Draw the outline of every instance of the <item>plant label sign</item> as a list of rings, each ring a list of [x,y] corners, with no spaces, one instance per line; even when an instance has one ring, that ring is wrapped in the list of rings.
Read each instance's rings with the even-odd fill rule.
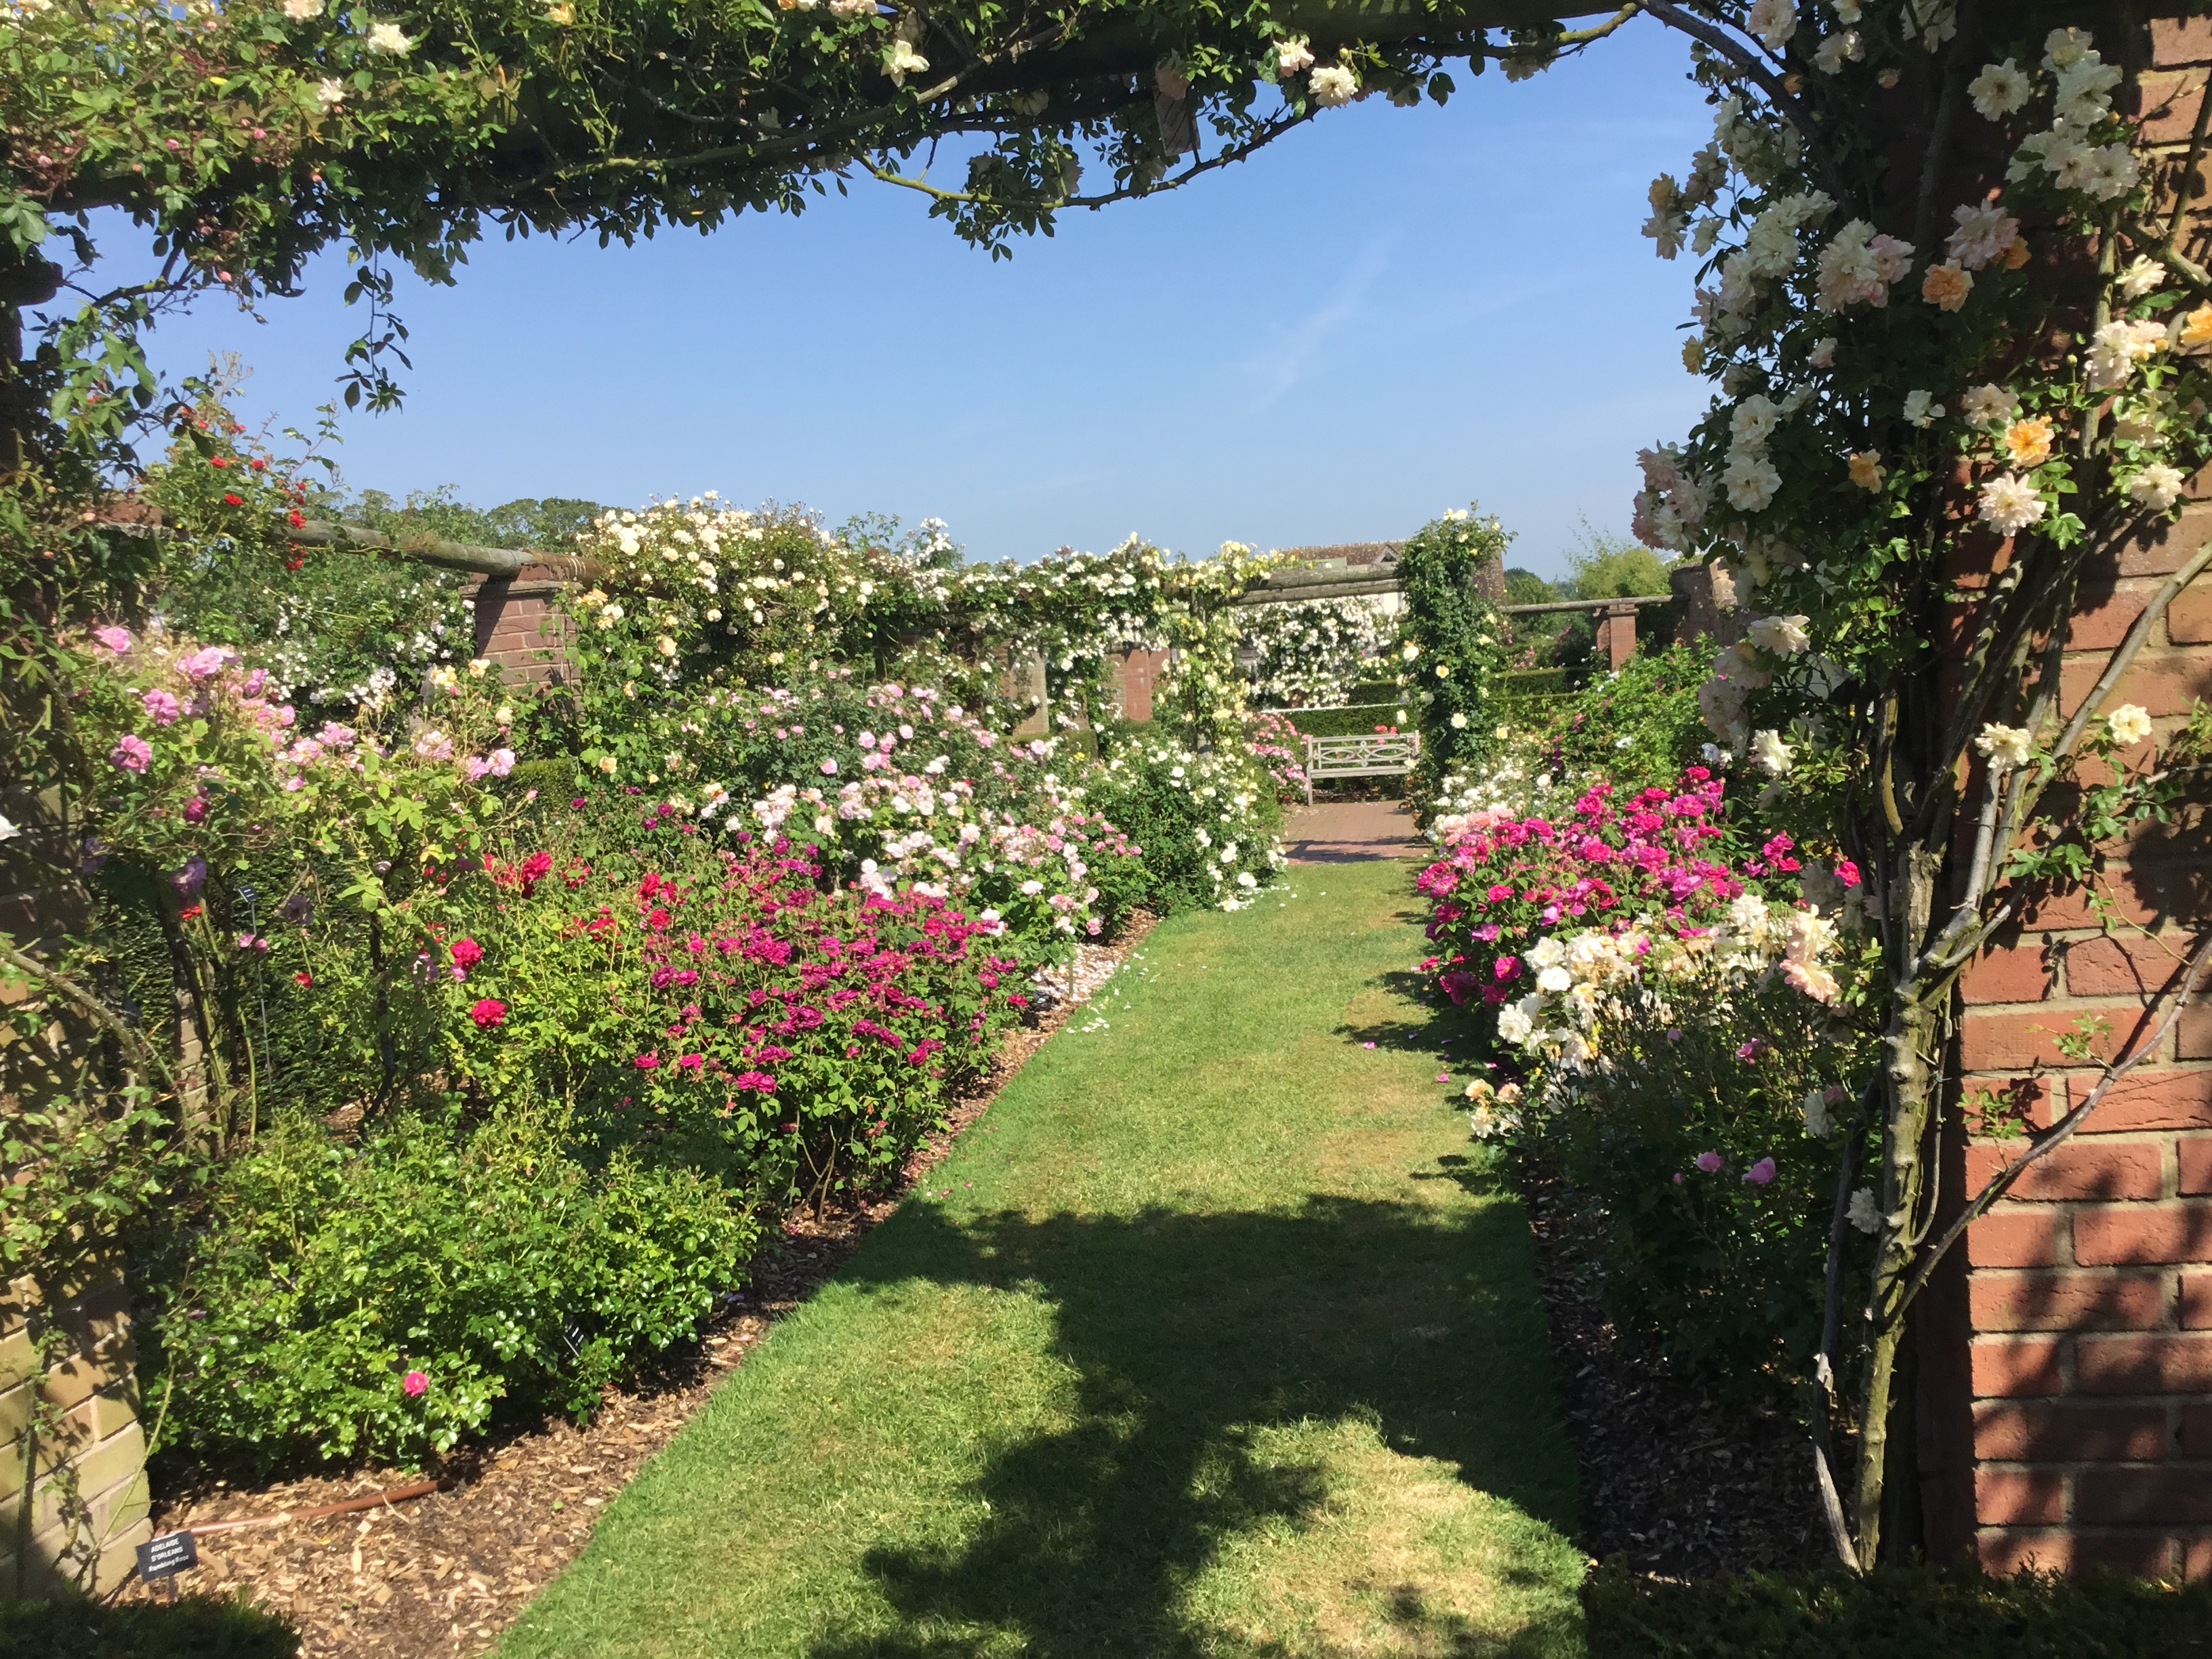
[[[148,1581],[172,1577],[182,1570],[198,1566],[196,1540],[190,1531],[181,1531],[157,1536],[136,1548],[137,1562],[140,1577]]]

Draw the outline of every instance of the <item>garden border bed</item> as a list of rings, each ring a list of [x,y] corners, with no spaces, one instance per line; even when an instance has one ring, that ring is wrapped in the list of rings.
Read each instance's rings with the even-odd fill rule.
[[[893,1193],[816,1221],[803,1212],[786,1224],[780,1249],[757,1261],[740,1292],[706,1322],[696,1342],[668,1352],[653,1370],[625,1388],[609,1389],[593,1420],[584,1427],[558,1418],[507,1429],[427,1467],[440,1489],[407,1504],[203,1536],[196,1591],[240,1594],[298,1625],[302,1659],[340,1659],[374,1652],[473,1654],[488,1650],[527,1602],[585,1548],[599,1511],[672,1439],[773,1326],[824,1284],[988,1109],[1032,1056],[1121,967],[1158,920],[1139,911],[1109,946],[1079,945],[1074,999],[1060,997],[1004,1039],[986,1075],[908,1161]],[[155,1507],[157,1533],[344,1501],[422,1478],[399,1469],[369,1467],[253,1487],[207,1486],[179,1492]],[[161,1600],[161,1593],[134,1577],[120,1591],[123,1601]]]

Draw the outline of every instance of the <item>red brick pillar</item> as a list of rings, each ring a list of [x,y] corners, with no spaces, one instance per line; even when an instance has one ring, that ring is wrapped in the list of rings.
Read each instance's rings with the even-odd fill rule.
[[[1152,717],[1154,690],[1167,662],[1167,652],[1134,649],[1124,653],[1116,661],[1115,669],[1121,718],[1133,722],[1148,721]]]
[[[568,646],[573,635],[573,623],[559,604],[563,582],[553,568],[532,564],[514,577],[482,577],[467,592],[474,612],[476,654],[498,663],[508,684],[565,684],[571,677]]]
[[[1615,605],[1599,609],[1595,614],[1595,647],[1596,654],[1606,660],[1609,668],[1617,672],[1633,656],[1635,649],[1637,607],[1633,605]]]

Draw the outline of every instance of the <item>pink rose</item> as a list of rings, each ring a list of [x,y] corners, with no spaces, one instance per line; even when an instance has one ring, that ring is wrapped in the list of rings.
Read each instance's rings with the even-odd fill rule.
[[[1741,1177],[1743,1182],[1757,1186],[1764,1186],[1771,1182],[1777,1176],[1777,1168],[1774,1159],[1770,1156],[1760,1159],[1746,1170]]]
[[[92,636],[96,642],[110,652],[118,656],[125,654],[131,649],[133,642],[132,635],[121,627],[109,626],[94,629]]]
[[[428,1385],[428,1375],[421,1370],[411,1370],[405,1373],[402,1380],[403,1391],[410,1398],[418,1397],[426,1391]]]
[[[158,725],[165,726],[176,721],[180,717],[181,708],[177,698],[167,690],[157,688],[143,693],[143,702],[148,714]]]
[[[196,683],[206,680],[219,673],[236,654],[225,647],[210,646],[204,647],[184,659],[179,665],[187,677]]]
[[[1718,1172],[1723,1166],[1723,1161],[1720,1154],[1716,1152],[1708,1151],[1698,1155],[1695,1161],[1695,1167],[1702,1172],[1709,1174]]]
[[[118,739],[110,753],[109,759],[117,768],[137,774],[143,774],[148,770],[152,757],[151,746],[145,740],[135,734],[125,734]]]

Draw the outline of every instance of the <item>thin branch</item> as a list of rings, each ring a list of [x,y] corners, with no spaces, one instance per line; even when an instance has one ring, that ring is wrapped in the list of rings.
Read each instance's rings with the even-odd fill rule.
[[[2069,756],[2097,709],[2115,688],[2140,651],[2151,629],[2163,616],[2173,599],[2212,563],[2212,541],[2209,541],[2179,569],[2173,572],[2146,605],[2112,656],[2100,679],[2081,703],[2051,753],[2055,760]]]
[[[1114,203],[1178,188],[1201,175],[1243,159],[1297,126],[1314,118],[1316,112],[1312,110],[1273,124],[1242,143],[1206,160],[1199,161],[1173,177],[1166,177],[1143,187],[1126,187],[1096,196],[1068,196],[1039,204],[1049,210],[1080,208],[1095,210]],[[861,163],[880,181],[915,191],[939,201],[973,204],[988,204],[997,198],[931,185],[926,179],[901,175],[868,162]]]
[[[2212,88],[2199,88],[2199,110],[2194,125],[2190,148],[2179,179],[2162,247],[2170,250],[2178,247],[2191,204],[2197,194],[2195,188],[2197,167],[2203,158],[2209,131],[2212,131]]]
[[[98,998],[67,977],[10,945],[0,945],[0,957],[21,972],[60,994],[64,999],[118,1038],[128,1051],[137,1056],[141,1069],[158,1073],[167,1080],[169,1070],[140,1033],[133,1030]]]
[[[2124,1059],[2111,1066],[2089,1095],[2030,1146],[2029,1150],[1990,1179],[1929,1252],[1884,1319],[1885,1322],[1899,1317],[1930,1280],[1937,1266],[1973,1222],[1985,1213],[2029,1168],[2070,1138],[2103,1101],[2112,1087],[2142,1061],[2155,1053],[2186,1006],[2208,962],[2212,960],[2212,931],[2202,937],[2163,1015],[2150,1034]]]
[[[1826,154],[1819,125],[1778,77],[1747,46],[1711,23],[1687,13],[1673,0],[1640,0],[1644,9],[1655,18],[1705,44],[1735,64],[1747,77],[1755,82],[1805,140],[1808,154],[1829,194],[1841,205],[1853,200],[1852,193],[1838,176]]]

